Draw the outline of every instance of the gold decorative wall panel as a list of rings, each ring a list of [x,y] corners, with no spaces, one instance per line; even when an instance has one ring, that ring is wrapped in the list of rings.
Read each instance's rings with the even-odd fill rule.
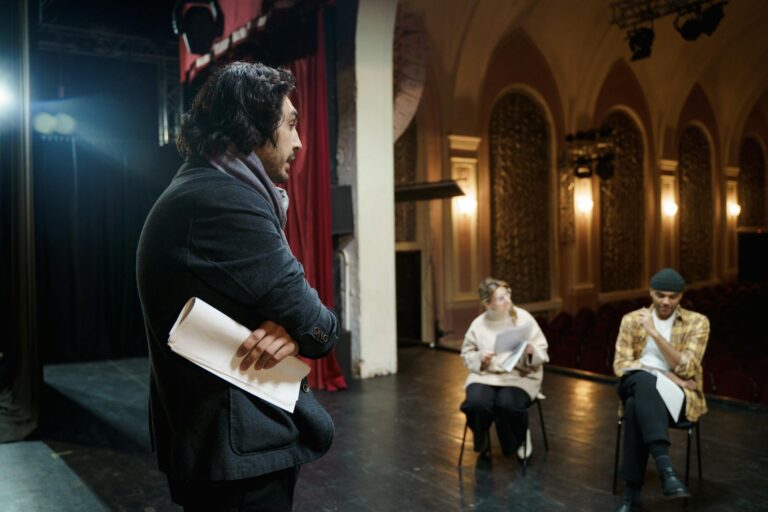
[[[713,242],[713,205],[712,172],[709,143],[701,129],[691,126],[682,133],[679,149],[679,167],[680,207],[678,213],[680,217],[680,270],[688,283],[710,279],[712,274]]]
[[[739,162],[740,170],[738,180],[738,201],[741,207],[738,223],[739,227],[764,227],[768,222],[766,218],[766,166],[762,148],[754,138],[746,138],[742,143]]]
[[[600,182],[600,199],[601,291],[606,292],[634,289],[642,286],[644,258],[644,146],[641,132],[635,123],[626,113],[617,111],[608,114],[602,126],[612,128],[616,152],[614,177]]]
[[[416,122],[414,120],[396,142],[394,150],[395,176],[395,185],[409,184],[417,181],[417,164],[418,154]],[[415,202],[403,202],[395,204],[395,242],[415,242],[417,238],[417,219]]]
[[[492,112],[489,137],[491,186],[491,217],[492,275],[510,282],[514,302],[522,303],[550,299],[550,178],[551,166],[549,126],[542,109],[525,94],[511,93],[499,100]]]

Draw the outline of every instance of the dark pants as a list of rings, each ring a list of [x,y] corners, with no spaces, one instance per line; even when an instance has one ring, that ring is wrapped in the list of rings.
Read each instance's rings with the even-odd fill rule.
[[[511,455],[525,440],[526,431],[528,427],[528,408],[532,402],[527,392],[519,388],[513,387],[502,387],[473,383],[466,388],[466,400],[461,404],[461,409],[467,416],[468,425],[473,433],[475,450],[479,451],[485,444],[491,424],[495,421],[497,432],[502,448],[502,452],[506,455]]]
[[[182,506],[186,512],[286,512],[292,510],[293,494],[299,471],[298,466],[248,479],[228,481],[184,481],[168,479],[172,502]]]
[[[651,373],[644,371],[636,371],[622,377],[618,387],[619,396],[624,406],[624,430],[623,457],[620,472],[621,479],[641,484],[644,480],[649,453],[649,445],[654,442],[660,441],[669,445],[668,427],[675,424],[656,388],[656,377]],[[683,403],[680,420],[685,420],[685,403]]]

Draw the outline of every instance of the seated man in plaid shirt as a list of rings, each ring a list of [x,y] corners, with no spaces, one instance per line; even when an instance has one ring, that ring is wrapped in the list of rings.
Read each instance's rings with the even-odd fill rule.
[[[668,426],[675,422],[656,388],[657,377],[650,371],[660,371],[683,390],[685,399],[679,419],[694,422],[707,411],[704,395],[701,363],[709,336],[709,322],[706,316],[680,307],[685,281],[674,269],[664,268],[654,275],[650,282],[652,305],[629,313],[623,317],[617,341],[613,366],[615,374],[621,379],[617,390],[623,405],[625,430],[621,476],[626,482],[624,495],[619,511],[627,512],[638,506],[649,453],[653,456],[660,476],[663,496],[670,498],[683,498],[689,496],[689,491],[677,476],[670,463]]]

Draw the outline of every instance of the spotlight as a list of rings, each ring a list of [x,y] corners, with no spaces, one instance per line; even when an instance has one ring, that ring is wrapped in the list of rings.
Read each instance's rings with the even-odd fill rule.
[[[721,2],[712,5],[704,10],[701,15],[700,30],[709,36],[715,31],[724,16],[724,5],[728,2]]]
[[[9,88],[4,84],[0,82],[0,111],[10,105],[13,101],[13,96]]]
[[[33,128],[38,132],[42,134],[50,134],[54,132],[56,128],[57,124],[56,118],[52,115],[43,111],[42,113],[36,115],[33,120]]]
[[[614,164],[613,164],[615,157],[614,153],[606,153],[598,158],[595,171],[601,180],[608,180],[613,176],[614,172]]]
[[[630,50],[632,53],[631,61],[639,60],[649,57],[651,53],[651,50],[655,35],[652,28],[644,27],[632,29],[628,33],[628,38]]]
[[[182,36],[188,51],[193,54],[204,54],[209,51],[214,40],[223,34],[224,22],[223,13],[217,1],[198,2],[182,0],[178,0],[174,8],[173,14],[172,25],[175,33]]]
[[[583,178],[590,177],[592,174],[591,159],[583,156],[576,158],[574,164],[574,173],[577,178]]]
[[[60,113],[55,116],[55,131],[63,135],[70,135],[75,131],[77,124],[74,118],[64,113]]]
[[[702,32],[702,21],[700,13],[688,17],[682,24],[680,23],[681,15],[677,16],[674,23],[675,28],[685,40],[692,41],[696,40]]]

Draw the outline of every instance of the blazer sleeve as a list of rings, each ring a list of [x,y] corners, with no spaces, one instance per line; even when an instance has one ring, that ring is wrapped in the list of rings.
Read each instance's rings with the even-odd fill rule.
[[[328,353],[338,340],[338,324],[334,313],[322,304],[317,293],[306,281],[303,269],[283,240],[275,217],[262,197],[238,184],[234,184],[208,191],[206,199],[202,201],[188,227],[188,268],[210,287],[254,310],[254,323],[267,319],[283,326],[299,346],[299,353],[304,357],[317,358]]]

